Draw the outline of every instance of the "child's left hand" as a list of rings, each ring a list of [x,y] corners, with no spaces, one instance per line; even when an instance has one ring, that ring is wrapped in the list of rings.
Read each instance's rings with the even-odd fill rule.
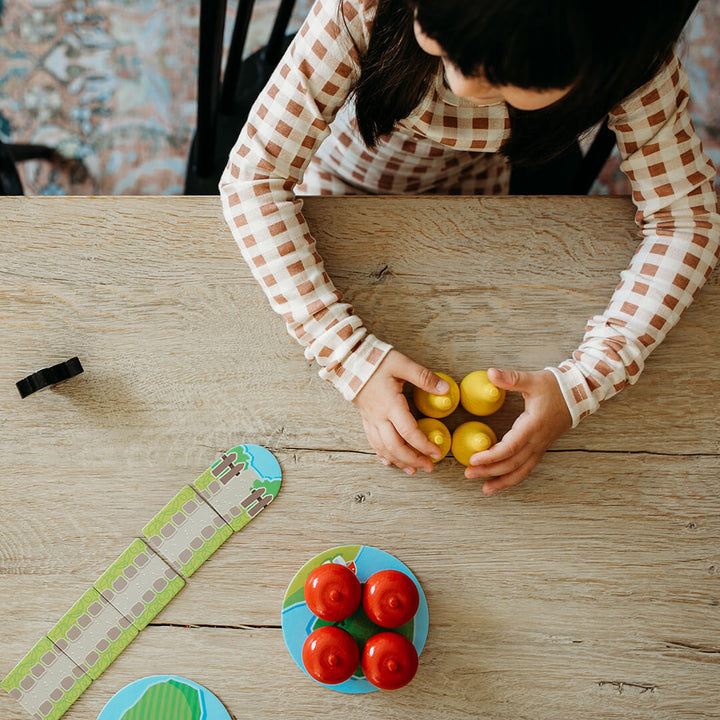
[[[573,425],[571,416],[554,375],[548,370],[528,372],[502,371],[490,368],[488,372],[489,379],[497,386],[506,390],[522,392],[525,402],[525,409],[499,443],[489,449],[471,456],[471,464],[464,473],[468,479],[489,478],[483,485],[483,492],[488,495],[516,484],[523,480],[532,470],[555,440]]]

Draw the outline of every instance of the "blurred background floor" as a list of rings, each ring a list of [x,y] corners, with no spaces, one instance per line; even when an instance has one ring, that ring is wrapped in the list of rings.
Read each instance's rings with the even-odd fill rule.
[[[195,113],[199,2],[193,0],[0,0],[0,139],[7,142],[40,143],[57,148],[63,156],[83,161],[61,168],[37,160],[19,164],[26,194],[138,195],[182,193],[188,150],[195,124]],[[701,0],[686,30],[681,55],[691,79],[692,117],[709,155],[720,167],[720,0]],[[276,0],[257,0],[247,50],[252,51],[265,43],[276,7]],[[606,194],[626,194],[629,186],[617,168],[617,159],[611,159],[592,192]],[[298,0],[292,27],[297,28],[312,2]],[[228,43],[236,0],[230,0],[226,37]]]

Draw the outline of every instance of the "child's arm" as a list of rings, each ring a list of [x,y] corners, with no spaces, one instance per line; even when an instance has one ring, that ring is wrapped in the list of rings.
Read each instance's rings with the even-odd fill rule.
[[[485,483],[484,490],[490,492],[519,482],[529,473],[555,439],[567,428],[570,415],[573,426],[598,408],[602,402],[639,379],[646,358],[676,324],[716,264],[720,250],[720,220],[713,183],[715,173],[690,122],[687,109],[689,81],[675,55],[656,77],[611,111],[609,124],[616,134],[623,161],[621,168],[631,181],[641,242],[603,314],[590,318],[581,346],[561,366],[536,373],[522,373],[512,377],[514,387],[497,380],[506,387],[524,392],[526,403],[525,411],[499,444],[472,459],[483,465],[467,470],[467,477],[496,477]],[[557,410],[557,397],[563,397],[569,414]]]
[[[274,310],[284,318],[289,333],[305,348],[305,356],[320,363],[322,376],[336,386],[350,400],[387,353],[390,347],[370,335],[328,277],[302,212],[302,201],[293,193],[315,151],[330,133],[329,126],[351,91],[358,69],[357,51],[338,14],[338,3],[328,0],[316,4],[253,107],[236,144],[219,184],[224,214],[242,254]],[[347,17],[362,41],[362,25],[357,18]]]
[[[716,265],[720,251],[720,219],[714,185],[715,171],[703,150],[688,115],[689,81],[677,58],[673,56],[655,78],[611,111],[609,125],[614,130],[623,162],[620,167],[630,180],[641,242],[603,314],[590,318],[582,344],[571,358],[554,370],[573,418],[573,425],[597,409],[600,403],[639,379],[646,358],[678,321]]]
[[[248,265],[267,296],[273,309],[284,318],[289,333],[305,348],[305,356],[320,363],[320,375],[334,385],[348,401],[353,399],[375,373],[378,387],[390,385],[396,390],[380,404],[359,404],[370,442],[385,459],[412,473],[417,468],[432,469],[431,461],[422,455],[438,450],[419,430],[400,391],[404,380],[416,381],[419,371],[429,372],[397,353],[390,364],[383,362],[391,346],[372,336],[330,280],[302,212],[302,201],[293,193],[312,157],[330,131],[328,127],[352,90],[359,68],[358,52],[367,46],[371,14],[364,8],[365,0],[346,0],[343,4],[345,23],[338,12],[338,0],[320,0],[315,5],[269,82],[257,100],[231,154],[219,185],[225,217]],[[439,379],[431,373],[423,388],[434,392]],[[374,394],[370,392],[363,394],[366,401]]]

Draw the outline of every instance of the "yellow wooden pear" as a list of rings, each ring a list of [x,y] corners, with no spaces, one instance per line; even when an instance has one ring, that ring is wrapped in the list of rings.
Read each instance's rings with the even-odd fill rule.
[[[439,459],[431,458],[433,462],[437,462],[445,457],[449,451],[451,446],[451,435],[446,425],[439,420],[425,417],[418,420],[418,426],[431,442],[438,446],[441,452],[441,456]]]
[[[451,414],[458,407],[460,396],[460,392],[457,383],[449,376],[441,372],[436,372],[435,374],[449,383],[450,389],[446,394],[442,395],[431,394],[417,387],[414,388],[413,397],[416,408],[423,414],[431,418],[442,418]]]
[[[503,405],[506,395],[506,391],[496,386],[489,380],[487,372],[483,370],[478,370],[468,374],[460,383],[460,398],[462,406],[473,415],[486,416],[495,413]]]
[[[471,456],[478,452],[488,449],[497,442],[497,438],[494,432],[490,427],[483,423],[478,421],[469,421],[457,427],[452,436],[452,442],[451,447],[453,456],[462,464],[469,467]]]

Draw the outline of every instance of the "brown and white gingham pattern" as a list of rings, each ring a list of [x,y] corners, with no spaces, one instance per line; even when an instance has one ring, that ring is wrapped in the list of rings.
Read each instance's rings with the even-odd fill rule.
[[[674,56],[656,77],[612,110],[609,121],[623,159],[621,167],[630,180],[641,240],[605,311],[589,320],[582,343],[570,359],[554,369],[575,424],[624,387],[637,381],[648,355],[664,338],[690,304],[716,264],[720,253],[720,221],[717,197],[713,189],[714,169],[702,149],[687,112],[689,82],[678,58]]]
[[[334,384],[348,400],[354,397],[391,347],[369,333],[328,277],[302,214],[301,194],[393,194],[442,193],[453,194],[503,194],[509,189],[509,166],[497,151],[510,132],[506,105],[479,106],[454,95],[445,87],[441,73],[417,109],[373,150],[366,149],[358,135],[348,98],[358,74],[358,54],[366,49],[374,10],[374,0],[343,0],[344,24],[339,15],[338,0],[318,0],[255,106],[233,150],[220,184],[225,216],[242,253],[276,311],[284,317],[289,331],[305,348],[305,356],[321,364],[320,375]],[[571,358],[553,370],[576,423],[598,407],[599,403],[638,378],[644,359],[677,321],[717,261],[719,227],[716,197],[712,188],[713,169],[702,151],[687,114],[687,79],[676,57],[650,82],[612,111],[611,121],[633,189],[642,241],[604,313],[590,320],[583,342]]]

